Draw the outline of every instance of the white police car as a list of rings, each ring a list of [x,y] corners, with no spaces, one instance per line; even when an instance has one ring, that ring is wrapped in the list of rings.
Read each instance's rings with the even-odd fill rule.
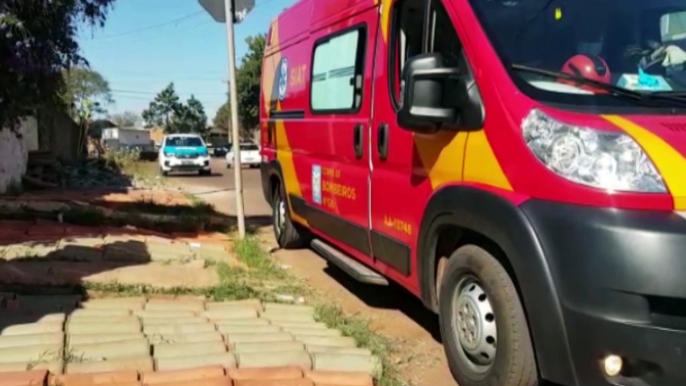
[[[207,147],[203,139],[198,134],[171,134],[164,137],[163,143],[158,156],[160,173],[166,177],[170,172],[195,172],[201,175],[211,175],[210,155]]]

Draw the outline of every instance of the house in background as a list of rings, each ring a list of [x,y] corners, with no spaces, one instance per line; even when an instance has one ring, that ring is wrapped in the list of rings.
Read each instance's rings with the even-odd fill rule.
[[[208,145],[225,144],[230,142],[230,137],[228,132],[218,127],[210,126],[205,139]],[[161,127],[149,127],[150,135],[156,146],[161,146],[161,143],[165,135],[164,129]]]
[[[91,122],[88,129],[88,133],[89,137],[100,140],[102,138],[102,134],[105,129],[114,128],[118,126],[108,119],[98,119]]]
[[[225,130],[215,126],[210,128],[206,140],[210,144],[225,144],[229,142],[229,133]]]
[[[124,128],[115,127],[103,129],[101,139],[106,148],[111,149],[118,149],[123,147],[153,148],[154,142],[152,139],[150,130],[131,127]]]

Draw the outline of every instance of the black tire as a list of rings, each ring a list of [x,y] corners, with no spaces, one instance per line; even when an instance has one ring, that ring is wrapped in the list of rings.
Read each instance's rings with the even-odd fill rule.
[[[286,195],[282,184],[281,183],[273,198],[272,209],[272,221],[275,237],[280,248],[288,249],[295,249],[305,247],[310,238],[307,235],[307,230],[299,225],[292,222],[288,208],[288,201],[285,199]],[[283,215],[283,226],[279,227],[279,217]]]
[[[161,176],[165,177],[168,176],[168,172],[163,170],[161,167],[159,170]]]
[[[451,372],[460,386],[534,386],[539,384],[538,372],[525,314],[513,282],[504,267],[488,251],[473,245],[467,245],[454,252],[447,263],[439,291],[439,317],[442,340]],[[457,328],[453,328],[456,319],[454,314],[458,309],[456,292],[471,285],[462,286],[466,281],[472,280],[478,283],[490,304],[494,315],[489,317],[496,322],[497,338],[495,342],[495,358],[489,366],[473,366],[474,361],[469,359],[457,336]]]

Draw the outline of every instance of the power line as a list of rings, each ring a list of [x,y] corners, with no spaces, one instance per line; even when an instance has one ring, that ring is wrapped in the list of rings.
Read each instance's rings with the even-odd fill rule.
[[[207,13],[203,10],[197,12],[185,15],[181,17],[158,24],[152,25],[138,29],[125,32],[117,34],[98,37],[89,40],[97,40],[114,38],[138,33],[143,32],[162,27],[182,21],[188,19],[193,18],[202,14]],[[276,0],[267,0],[255,5],[254,8],[255,8],[272,2]]]
[[[151,101],[151,99],[149,98],[132,96],[120,95],[115,95],[114,97],[115,101],[118,99],[129,99],[134,100]]]
[[[155,99],[152,97],[147,97],[140,95],[124,95],[116,94],[112,96],[114,100],[121,99],[125,99],[138,100],[151,102]],[[212,105],[221,105],[225,102],[223,102],[216,100],[205,98],[199,97],[195,98],[201,101],[204,100],[206,101],[203,104],[208,106]],[[182,99],[184,98],[179,98]]]
[[[199,12],[193,13],[162,23],[145,27],[135,30],[113,35],[110,35],[89,39],[90,41],[114,38],[123,36],[127,36],[157,28],[195,17],[205,12],[200,10]],[[175,35],[179,32],[186,32],[190,30],[194,30],[206,23],[202,22],[185,29],[170,31],[172,33],[168,35],[165,34],[146,37],[142,39],[136,39],[126,43],[127,46],[143,42],[145,43],[161,39],[168,39],[170,35]],[[266,1],[256,4],[254,8],[273,2],[277,0],[266,0]],[[102,47],[102,51],[97,49],[101,47],[95,47],[95,52],[100,52],[111,49],[108,47]],[[90,50],[88,51],[92,52],[94,51]]]
[[[109,35],[93,38],[89,40],[97,40],[114,38],[138,33],[143,32],[162,27],[182,21],[188,19],[193,18],[202,14],[207,13],[203,10],[197,12],[185,15],[181,17],[158,24],[152,25],[138,29],[112,35]],[[254,5],[253,9],[270,3],[277,0],[267,0]]]
[[[129,35],[134,39],[130,40],[125,39],[117,41],[124,45],[118,48],[119,49],[133,47],[137,47],[136,45],[140,43],[147,43],[165,39],[180,37],[188,37],[199,38],[200,36],[189,35],[188,32],[196,30],[200,27],[207,24],[205,20],[200,22],[187,28],[177,28],[166,33],[159,33],[149,36]],[[101,52],[111,50],[110,45],[100,45],[88,50],[89,53],[94,52]]]
[[[152,97],[137,96],[127,95],[122,95],[116,94],[112,96],[115,103],[119,100],[127,100],[140,101],[148,103],[153,102],[154,98]],[[219,101],[211,99],[203,98],[197,98],[206,108],[211,109],[216,107],[214,106],[220,106],[224,104],[224,102]]]
[[[125,32],[119,34],[109,35],[104,36],[91,39],[89,40],[97,40],[114,38],[139,33],[158,28],[192,18],[205,13],[204,11],[201,11],[189,14],[188,14],[179,18],[168,21],[158,24],[152,25],[138,29]]]
[[[153,76],[157,76],[168,77],[168,75],[161,75],[159,72],[144,71],[132,70],[116,70],[108,73],[113,73],[125,75],[130,76],[134,76],[138,77],[143,76],[148,77]],[[199,71],[193,68],[192,71],[199,74],[203,74],[211,76],[216,75],[218,77],[212,77],[204,78],[206,77],[198,78],[195,77],[191,78],[183,78],[186,79],[197,79],[222,81],[224,79],[220,77],[225,75],[223,71]],[[183,70],[185,74],[187,70]],[[182,76],[184,74],[177,74]],[[173,76],[174,74],[169,75],[169,76]]]
[[[117,81],[138,81],[142,79],[150,80],[163,81],[171,80],[175,83],[188,82],[197,82],[220,83],[225,83],[225,80],[221,78],[211,78],[179,77],[172,75],[167,75],[153,74],[149,75],[139,74],[137,75],[130,75],[122,76],[116,75]],[[112,78],[111,77],[112,73],[108,73],[108,77]]]
[[[153,92],[147,92],[135,90],[128,90],[112,89],[111,92],[116,93],[132,94],[141,95],[156,95],[159,93]],[[193,95],[203,96],[201,95],[210,96],[224,96],[227,94],[223,93],[189,93]]]

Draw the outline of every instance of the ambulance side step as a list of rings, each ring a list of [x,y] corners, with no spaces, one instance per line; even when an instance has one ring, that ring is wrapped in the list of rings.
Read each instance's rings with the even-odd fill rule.
[[[351,257],[337,250],[333,247],[318,239],[314,239],[311,243],[311,248],[352,277],[357,280],[364,283],[379,285],[388,285],[387,279]]]

